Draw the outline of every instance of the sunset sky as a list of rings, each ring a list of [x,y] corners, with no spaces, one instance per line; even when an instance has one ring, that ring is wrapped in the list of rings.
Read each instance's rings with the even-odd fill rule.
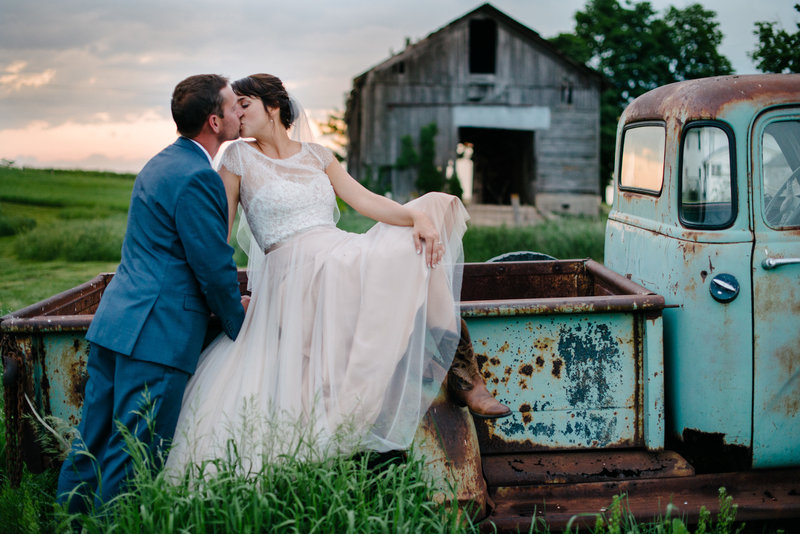
[[[137,0],[0,0],[0,157],[24,166],[95,169],[137,172],[147,159],[176,137],[168,106],[173,86],[187,75],[208,72],[220,73],[234,79],[259,71],[278,75],[315,118],[324,118],[332,108],[342,109],[353,78],[403,48],[406,38],[416,41],[482,4],[474,0],[322,0],[318,1],[226,0]],[[791,0],[699,0],[704,7],[715,11],[725,38],[720,51],[729,58],[738,74],[758,72],[747,54],[755,48],[754,21],[776,21],[787,31],[796,32],[799,18]],[[574,12],[584,7],[585,0],[496,0],[491,4],[546,38],[574,30]],[[650,3],[658,10],[689,5],[688,0],[654,0]]]

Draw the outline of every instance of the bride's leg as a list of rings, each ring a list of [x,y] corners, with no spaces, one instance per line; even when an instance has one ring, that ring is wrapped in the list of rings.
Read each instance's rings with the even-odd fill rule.
[[[438,346],[443,355],[455,354],[446,377],[447,390],[452,400],[463,406],[467,406],[475,416],[483,418],[497,418],[512,414],[509,408],[498,401],[490,394],[479,371],[467,325],[457,314],[452,287],[443,269],[433,268],[430,273],[427,322],[431,331],[439,333]],[[430,193],[417,199],[415,207],[428,213],[438,225],[444,244],[461,247],[460,236],[457,242],[451,242],[452,234],[457,228],[459,221],[464,224],[463,206],[457,198],[439,193]],[[449,261],[461,261],[461,250],[455,259],[451,253]]]
[[[461,330],[459,343],[454,358],[447,375],[447,389],[451,399],[463,406],[467,406],[472,414],[478,417],[489,419],[505,417],[511,414],[511,410],[493,397],[486,387],[484,379],[479,371],[470,336],[466,323],[461,318]]]

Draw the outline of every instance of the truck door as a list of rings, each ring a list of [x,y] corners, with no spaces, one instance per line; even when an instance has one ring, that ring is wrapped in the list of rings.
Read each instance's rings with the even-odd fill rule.
[[[753,203],[755,239],[752,268],[753,276],[753,319],[754,337],[753,396],[753,467],[770,467],[796,465],[800,456],[800,108],[794,107],[764,113],[755,123],[752,140]]]

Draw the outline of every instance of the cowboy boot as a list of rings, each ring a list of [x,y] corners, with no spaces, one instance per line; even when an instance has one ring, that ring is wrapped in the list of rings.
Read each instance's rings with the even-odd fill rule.
[[[484,380],[479,371],[469,333],[466,324],[462,318],[461,323],[461,335],[453,361],[447,375],[447,389],[451,399],[461,406],[466,406],[473,415],[480,418],[491,419],[505,417],[511,414],[511,410],[493,397],[487,389]]]

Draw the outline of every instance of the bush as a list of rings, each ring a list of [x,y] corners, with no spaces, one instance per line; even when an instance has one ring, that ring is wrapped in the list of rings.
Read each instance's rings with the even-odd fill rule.
[[[16,235],[28,231],[36,226],[36,222],[33,218],[9,216],[4,215],[0,212],[0,237]]]
[[[125,217],[117,216],[113,218],[93,220],[68,220],[61,223],[38,227],[17,237],[15,244],[15,251],[20,259],[39,261],[46,261],[61,259],[74,262],[87,261],[119,261],[125,228]]]

